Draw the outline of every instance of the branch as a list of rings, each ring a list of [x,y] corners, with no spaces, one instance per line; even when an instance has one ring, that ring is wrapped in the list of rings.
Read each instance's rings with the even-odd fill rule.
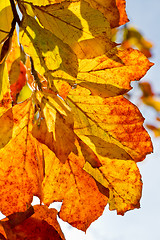
[[[18,24],[19,25],[20,25],[20,21],[21,22],[18,14],[17,11],[14,0],[10,0],[10,2],[13,14],[15,20]]]

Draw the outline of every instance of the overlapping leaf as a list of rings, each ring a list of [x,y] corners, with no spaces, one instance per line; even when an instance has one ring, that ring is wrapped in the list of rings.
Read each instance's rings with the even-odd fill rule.
[[[108,0],[110,1],[102,0],[84,0],[89,3],[91,7],[98,10],[103,13],[110,23],[111,27],[117,27],[124,24],[128,21],[127,15],[125,9],[125,0]],[[79,2],[81,0],[38,0],[29,0],[25,1],[22,1],[20,2],[31,3],[34,5],[40,6],[44,6],[54,4],[66,2],[69,3],[75,2]]]
[[[42,7],[33,6],[34,12],[40,21],[43,26],[51,32],[70,46],[79,58],[90,58],[101,55],[111,49],[115,44],[110,40],[111,36],[111,31],[109,23],[101,13],[95,9],[91,8],[89,4],[84,1],[77,1],[70,3],[66,1],[60,4],[59,4]]]
[[[59,71],[70,75],[74,77],[76,77],[77,73],[77,60],[76,56],[72,50],[71,48],[49,31],[41,27],[36,20],[32,17],[28,15],[25,15],[21,27],[20,37],[20,41],[24,48],[24,51],[31,56],[34,62],[34,66],[36,70],[37,71],[42,75],[44,75],[49,78],[51,78],[51,76],[50,71],[59,70]]]
[[[141,197],[142,190],[142,186],[141,175],[140,175],[138,167],[137,168],[136,163],[130,160],[108,159],[102,166],[98,168],[94,168],[88,163],[87,162],[84,166],[84,170],[92,176],[93,176],[95,180],[104,186],[104,187],[109,189],[109,199],[108,201],[110,210],[117,210],[117,213],[123,215],[127,211],[135,208],[139,208],[140,204],[139,200]]]
[[[139,161],[143,160],[146,154],[151,151],[151,144],[150,139],[146,131],[144,130],[143,123],[144,120],[138,109],[135,106],[122,96],[112,97],[108,98],[104,98],[97,96],[91,96],[89,91],[84,88],[78,87],[70,92],[67,100],[72,110],[74,117],[74,131],[86,144],[90,146],[97,151],[100,155],[117,159],[134,159],[135,161]]]
[[[110,97],[125,93],[131,89],[130,82],[134,80],[138,80],[143,77],[146,72],[152,65],[145,56],[138,51],[137,50],[129,49],[123,51],[114,49],[106,54],[96,58],[90,59],[86,59],[80,60],[79,65],[79,72],[77,78],[77,83],[80,85],[90,89],[93,95],[99,95],[103,97]]]
[[[25,211],[31,202],[33,195],[38,195],[45,204],[49,204],[55,201],[63,201],[63,205],[60,214],[61,218],[70,223],[74,226],[85,231],[90,224],[101,215],[107,202],[108,197],[99,192],[96,182],[82,169],[85,162],[83,155],[81,153],[80,148],[76,139],[76,146],[73,138],[71,143],[67,144],[66,148],[62,149],[64,153],[69,154],[68,159],[66,154],[62,155],[58,151],[62,147],[57,145],[58,150],[56,148],[56,144],[51,150],[45,146],[49,144],[42,134],[39,133],[38,140],[45,143],[46,145],[39,145],[37,141],[31,136],[32,128],[33,115],[31,100],[15,106],[4,114],[0,119],[1,123],[5,121],[5,125],[1,134],[1,171],[0,175],[1,179],[1,186],[4,190],[0,192],[3,196],[0,203],[2,212],[7,215],[19,211]],[[45,119],[45,112],[50,109],[45,106],[44,109],[44,118],[48,124],[45,128],[45,133],[47,137],[52,128],[51,134],[55,133],[54,121],[53,123]],[[59,126],[56,127],[56,131],[64,128],[64,123],[60,121]],[[65,114],[62,102],[58,109],[61,110],[62,116]],[[59,136],[59,141],[64,141],[64,136]],[[52,109],[50,112],[54,120],[54,112]],[[54,142],[53,143],[50,139],[49,146],[50,148]],[[68,147],[69,145],[70,152],[73,147],[72,153],[68,153]],[[13,145],[13,140],[17,148],[15,149]],[[64,162],[64,155],[67,159],[65,163]],[[53,104],[54,99],[49,102]],[[42,119],[41,125],[44,127]],[[89,204],[84,204],[86,200]],[[5,158],[5,165],[3,161]],[[33,133],[35,130],[33,127]],[[58,155],[58,158],[54,155]]]
[[[68,156],[72,150],[74,146],[74,142],[73,121],[73,117],[69,108],[59,97],[50,94],[50,96],[46,94],[38,93],[36,95],[36,100],[38,105],[40,106],[39,117],[36,125],[34,125],[32,133],[34,137],[36,137],[39,141],[43,143],[51,149],[62,162],[65,162]]]
[[[139,206],[139,201],[141,194],[142,183],[140,174],[136,165],[132,160],[137,161],[143,160],[146,154],[152,151],[152,146],[148,135],[143,126],[143,118],[137,108],[122,96],[103,98],[96,96],[91,96],[88,90],[77,86],[77,89],[71,90],[67,100],[72,110],[74,117],[74,131],[79,138],[89,147],[98,158],[100,162],[99,170],[94,170],[95,166],[95,157],[89,161],[91,166],[85,165],[84,169],[94,177],[99,182],[105,187],[109,189],[109,197],[110,209],[116,209],[118,213],[123,214],[128,210]],[[123,174],[119,172],[122,168]]]

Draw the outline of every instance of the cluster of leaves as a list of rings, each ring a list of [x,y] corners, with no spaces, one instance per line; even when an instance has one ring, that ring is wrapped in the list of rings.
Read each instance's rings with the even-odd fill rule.
[[[121,37],[121,48],[122,48],[126,49],[131,47],[139,50],[140,51],[148,58],[152,57],[152,53],[151,51],[153,46],[151,42],[145,39],[143,35],[135,28],[130,26],[127,25],[129,24],[125,24],[122,28],[118,28],[113,30],[113,40],[118,40],[118,36],[116,35],[120,35]]]
[[[155,116],[153,120],[154,123],[146,125],[148,129],[149,129],[154,133],[155,137],[159,137],[160,135],[160,98],[159,94],[155,93],[152,88],[152,84],[149,82],[142,82],[144,83],[139,83],[139,85],[142,91],[142,94],[141,99],[142,103],[152,108],[155,112]]]
[[[16,0],[6,0],[1,2],[0,11],[0,19],[2,23],[0,30],[0,122],[1,129],[0,136],[0,211],[8,217],[1,222],[1,239],[47,239],[65,239],[56,220],[57,211],[47,207],[54,202],[63,202],[58,216],[73,226],[84,231],[101,215],[108,202],[110,210],[117,210],[117,213],[122,215],[127,211],[135,208],[139,208],[142,189],[141,175],[135,162],[143,160],[148,153],[152,152],[152,144],[149,136],[143,126],[144,119],[136,106],[127,100],[123,95],[131,89],[130,82],[141,79],[152,65],[146,57],[139,51],[131,48],[121,49],[111,40],[113,29],[122,25],[128,21],[125,9],[125,0]],[[38,196],[41,204],[37,206],[31,206],[33,196]]]

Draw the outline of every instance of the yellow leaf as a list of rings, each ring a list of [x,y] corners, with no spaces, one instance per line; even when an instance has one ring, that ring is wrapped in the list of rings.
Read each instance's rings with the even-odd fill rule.
[[[21,0],[22,4],[23,2],[26,3],[31,3],[35,5],[42,6],[44,6],[52,4],[60,3],[64,1],[67,1],[65,0],[27,0],[25,1]]]
[[[81,50],[81,56],[83,52],[85,58],[89,58],[89,52],[93,52],[95,56],[97,55],[104,54],[107,49],[112,47],[115,45],[110,41],[111,35],[111,31],[110,26],[108,22],[105,18],[102,13],[95,9],[91,8],[89,4],[84,1],[76,1],[71,3],[66,1],[59,4],[46,6],[44,7],[33,6],[34,13],[38,18],[43,26],[50,31],[59,38],[69,45],[75,52],[79,56]],[[94,45],[94,50],[92,49]]]
[[[11,229],[8,224],[1,225],[6,227],[9,239],[16,239],[19,233],[24,238],[46,238],[47,231],[52,229],[53,237],[64,239],[60,230],[51,227],[58,224],[55,220],[57,212],[42,206],[35,208],[36,218],[23,219],[25,223],[20,226],[16,226],[18,220],[12,218],[16,212],[23,212],[27,213],[34,195],[39,196],[41,203],[48,205],[56,201],[63,202],[59,215],[63,220],[68,222],[73,226],[84,231],[102,214],[108,201],[111,210],[117,210],[117,214],[123,214],[128,210],[139,207],[139,202],[141,197],[142,185],[140,173],[135,162],[142,161],[148,153],[152,152],[152,144],[149,136],[143,126],[144,119],[136,106],[131,103],[122,95],[131,89],[130,82],[142,78],[152,65],[144,55],[137,50],[129,49],[123,50],[116,48],[116,44],[111,42],[111,28],[124,24],[127,20],[124,0],[71,0],[64,1],[54,0],[28,1],[18,1],[19,8],[22,12],[23,17],[20,25],[19,39],[26,54],[31,57],[23,69],[23,80],[26,80],[26,67],[29,85],[33,85],[34,90],[30,99],[18,104],[6,111],[9,106],[2,106],[9,95],[8,73],[5,67],[7,45],[10,38],[2,45],[0,72],[0,97],[2,109],[0,113],[4,113],[0,118],[0,205],[0,209],[5,215],[13,214],[6,223],[13,224]],[[17,63],[21,58],[21,51],[15,34],[13,40],[13,46],[16,52],[12,51],[8,57],[8,71],[16,73],[13,77],[13,82],[17,73]],[[39,231],[34,234],[36,224],[42,233],[39,237]],[[47,226],[43,233],[42,221]],[[15,84],[14,94],[18,92]],[[50,219],[52,213],[54,217]]]
[[[34,66],[36,71],[40,73],[41,75],[45,75],[49,78],[51,78],[52,71],[59,70],[62,75],[67,74],[76,77],[77,73],[77,60],[76,56],[69,46],[59,39],[49,31],[41,27],[35,19],[31,16],[25,15],[21,26],[20,33],[20,41],[24,48],[25,53],[29,54],[32,58],[34,62]]]
[[[3,1],[5,0],[1,1],[0,8],[0,20],[1,24],[0,29],[0,43],[2,43],[7,37],[9,33],[11,28],[11,24],[13,19],[12,8],[11,10],[10,1],[8,0]]]
[[[0,126],[3,126],[0,136],[0,177],[1,179],[0,186],[2,190],[0,194],[0,209],[6,215],[21,211],[26,211],[31,203],[33,195],[39,196],[40,200],[49,205],[52,201],[63,201],[60,217],[74,226],[85,231],[91,223],[101,215],[107,202],[108,194],[107,190],[105,195],[99,191],[99,185],[82,169],[85,162],[84,156],[90,156],[90,161],[95,167],[99,166],[99,161],[95,156],[95,154],[82,143],[79,145],[78,141],[74,139],[75,135],[73,131],[72,120],[69,107],[61,100],[58,101],[57,97],[48,94],[37,93],[35,101],[39,111],[40,125],[44,116],[46,123],[45,131],[46,139],[43,132],[43,123],[39,130],[37,125],[34,129],[33,124],[33,117],[36,118],[31,100],[16,105],[7,111],[0,119]],[[45,143],[41,144],[31,135],[36,130],[35,134],[41,137],[40,141]],[[48,142],[49,133],[53,136],[53,140]],[[56,126],[54,119],[58,117],[58,121]],[[45,145],[49,145],[52,151]]]
[[[127,15],[125,10],[126,2],[125,0],[102,0],[86,0],[86,2],[90,3],[91,7],[98,10],[104,14],[104,15],[110,23],[111,27],[116,27],[120,26],[124,24],[129,21],[128,20]],[[61,0],[28,0],[23,2],[39,6],[45,6],[47,5],[61,3],[65,2],[72,3],[80,1],[78,0],[67,0],[69,1]]]
[[[117,213],[123,215],[127,211],[135,208],[139,208],[140,207],[140,203],[139,202],[141,197],[142,189],[142,185],[141,176],[138,168],[135,162],[128,160],[127,161],[116,159],[110,160],[112,159],[108,159],[99,169],[93,169],[91,165],[87,162],[84,166],[84,170],[94,177],[95,180],[101,183],[104,187],[109,189],[109,199],[108,201],[110,210],[117,210]]]
[[[6,69],[6,64],[4,61],[1,65],[0,63],[0,116],[13,105],[11,103],[10,93],[9,82],[7,68]]]

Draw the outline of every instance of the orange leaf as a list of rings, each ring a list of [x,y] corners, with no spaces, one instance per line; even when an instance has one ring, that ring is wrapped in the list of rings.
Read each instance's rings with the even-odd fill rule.
[[[105,195],[99,191],[99,187],[91,176],[82,169],[85,162],[85,160],[81,152],[81,149],[78,142],[76,141],[75,149],[69,156],[67,160],[64,164],[49,150],[43,145],[45,161],[46,171],[45,177],[43,183],[43,193],[44,195],[43,202],[48,205],[54,201],[63,201],[61,209],[59,215],[63,220],[68,222],[73,226],[81,230],[86,231],[90,224],[98,218],[103,212],[105,206],[106,206],[108,198],[108,189],[106,189]]]
[[[133,159],[136,161],[142,161],[147,153],[152,152],[152,147],[148,133],[144,130],[143,123],[144,119],[138,109],[123,96],[119,96],[107,98],[103,98],[98,96],[92,96],[88,90],[84,88],[78,87],[72,90],[68,96],[68,103],[71,108],[74,115],[74,131],[78,137],[88,145],[93,147],[97,149],[96,152],[98,151],[99,155],[111,157],[112,158]]]
[[[36,205],[35,207],[34,205],[34,214],[30,217],[23,220],[20,218],[20,215],[18,215],[18,220],[21,220],[20,224],[18,224],[14,221],[17,221],[17,215],[12,215],[13,219],[11,220],[7,220],[7,218],[1,221],[1,226],[2,224],[3,228],[4,229],[0,228],[0,231],[2,234],[7,236],[7,239],[18,240],[16,239],[23,240],[28,240],[35,239],[44,240],[48,239],[49,240],[53,239],[56,240],[65,240],[64,236],[57,221],[57,211],[54,209],[49,209],[45,206],[40,206]],[[22,218],[25,213],[26,212],[22,213]],[[5,235],[4,233],[5,230]]]
[[[0,195],[0,208],[2,212],[6,215],[21,211],[25,211],[32,201],[33,194],[41,195],[41,183],[43,175],[42,170],[44,169],[40,166],[40,151],[41,150],[37,151],[37,143],[30,133],[31,131],[33,115],[33,108],[30,100],[29,100],[17,105],[5,112],[0,119],[0,126],[2,126],[0,134],[0,167],[1,165],[0,176],[1,180],[0,185],[1,190]],[[37,156],[39,157],[39,160],[37,164]]]
[[[149,62],[149,61],[142,53],[137,50],[130,49],[124,50],[120,50],[116,49],[113,49],[105,55],[96,58],[90,59],[84,59],[79,62],[79,71],[77,79],[77,83],[82,86],[91,90],[92,95],[99,95],[103,97],[110,97],[118,95],[122,95],[131,89],[130,82],[136,80],[138,80],[144,76],[146,72],[153,64]]]

